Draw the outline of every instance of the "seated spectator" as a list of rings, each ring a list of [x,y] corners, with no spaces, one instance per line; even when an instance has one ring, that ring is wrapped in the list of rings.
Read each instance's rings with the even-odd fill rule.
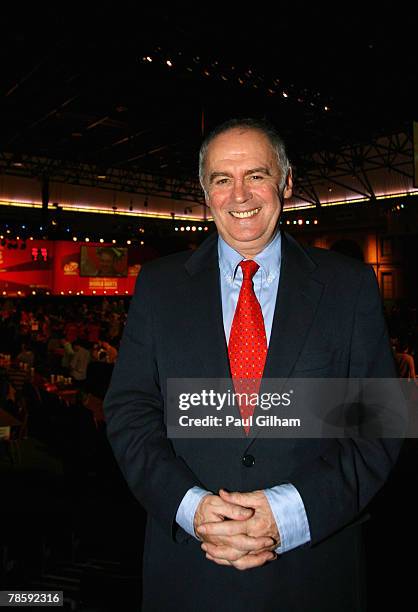
[[[418,383],[416,376],[415,364],[413,355],[411,354],[408,346],[403,343],[402,344],[398,341],[392,345],[395,351],[395,358],[398,370],[398,373],[401,378],[406,378],[410,381],[413,380],[417,385]]]
[[[76,382],[82,382],[86,380],[87,372],[87,368],[89,363],[91,359],[89,350],[87,349],[82,340],[78,339],[72,343],[72,348],[74,353],[71,359],[70,364],[70,374]]]
[[[71,361],[74,355],[74,352],[72,343],[66,339],[62,339],[61,342],[64,351],[61,362],[61,365],[64,371],[68,371],[70,368]]]
[[[30,369],[34,366],[34,361],[35,357],[33,352],[28,344],[24,343],[22,343],[21,347],[21,351],[17,356],[17,361],[20,362],[27,364]]]
[[[118,353],[117,349],[112,346],[106,341],[101,341],[101,347],[106,351],[108,364],[109,363],[115,363]]]

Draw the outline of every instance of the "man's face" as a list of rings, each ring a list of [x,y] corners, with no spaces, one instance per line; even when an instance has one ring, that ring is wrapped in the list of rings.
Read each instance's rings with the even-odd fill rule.
[[[282,177],[275,153],[268,139],[262,132],[252,129],[234,128],[216,137],[208,147],[204,172],[204,183],[207,204],[210,208],[219,233],[228,244],[247,258],[253,257],[265,247],[273,236],[281,211],[278,187]],[[292,191],[292,180],[289,174],[283,194],[283,198],[290,198]]]
[[[104,273],[104,274],[113,272],[113,258],[110,253],[100,253],[99,260],[100,272]]]

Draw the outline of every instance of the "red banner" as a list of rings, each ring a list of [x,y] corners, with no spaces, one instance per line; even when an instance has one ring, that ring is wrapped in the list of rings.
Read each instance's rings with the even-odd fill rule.
[[[87,244],[77,242],[36,240],[24,242],[20,241],[10,241],[5,245],[0,247],[0,296],[14,296],[44,293],[59,295],[132,295],[136,279],[141,266],[140,262],[141,256],[135,249],[128,250],[127,261],[123,266],[115,267],[115,273],[106,258],[110,259],[111,250],[119,250],[108,244],[88,243],[88,246],[97,248],[99,264],[102,256],[102,269],[99,265],[92,276],[80,276],[80,254],[81,246]],[[118,276],[105,276],[108,272]]]

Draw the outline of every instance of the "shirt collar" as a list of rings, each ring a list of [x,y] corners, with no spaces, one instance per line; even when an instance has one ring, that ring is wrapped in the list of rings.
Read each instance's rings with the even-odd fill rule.
[[[265,276],[268,285],[278,276],[280,270],[281,256],[281,234],[279,230],[269,244],[259,253],[253,258],[259,265]],[[219,235],[218,240],[218,246],[219,266],[227,281],[232,284],[234,280],[239,263],[244,259],[242,255],[235,250]]]

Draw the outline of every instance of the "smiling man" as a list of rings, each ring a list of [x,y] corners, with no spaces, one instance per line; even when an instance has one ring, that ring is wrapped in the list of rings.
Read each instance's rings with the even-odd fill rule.
[[[219,233],[227,244],[246,258],[252,258],[263,250],[273,237],[276,231],[281,210],[281,199],[290,197],[292,193],[292,184],[291,173],[283,145],[276,135],[276,145],[269,140],[268,134],[258,130],[235,127],[212,138],[202,149],[201,158],[200,179],[212,214]]]
[[[260,438],[247,428],[244,438],[168,438],[165,425],[168,400],[166,382],[168,378],[299,378],[395,377],[395,371],[386,333],[376,280],[371,267],[337,254],[313,248],[303,249],[288,235],[279,231],[279,219],[284,200],[292,195],[292,174],[283,143],[273,127],[263,122],[249,119],[228,121],[209,135],[200,150],[200,180],[217,229],[194,253],[180,253],[145,265],[141,270],[105,406],[109,440],[129,487],[148,513],[143,562],[143,610],[256,611],[360,612],[364,607],[361,524],[366,518],[365,507],[385,482],[401,446],[397,440],[307,439]],[[241,405],[241,417],[249,417],[249,406]]]

